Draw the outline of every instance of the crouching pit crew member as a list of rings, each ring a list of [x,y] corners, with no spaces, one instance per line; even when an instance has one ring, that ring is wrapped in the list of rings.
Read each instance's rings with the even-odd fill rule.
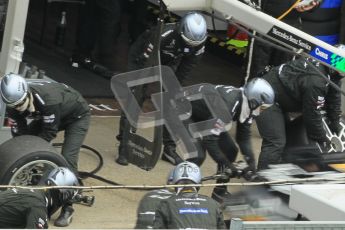
[[[301,113],[308,138],[316,142],[325,149],[331,144],[324,129],[322,119],[324,115],[322,115],[322,110],[326,111],[326,116],[329,122],[329,127],[332,132],[338,134],[342,127],[339,123],[341,115],[341,93],[322,77],[321,73],[340,87],[343,76],[339,73],[325,66],[310,58],[304,58],[302,57],[273,68],[263,75],[263,79],[267,80],[272,86],[276,94],[276,103],[271,107],[264,111],[256,121],[259,132],[262,138],[262,145],[258,163],[258,170],[267,169],[269,164],[277,164],[281,163],[286,143],[286,129],[290,112]]]
[[[236,135],[235,139],[239,147],[237,147],[234,141],[229,134],[229,132],[215,128],[212,135],[205,136],[201,138],[203,149],[207,150],[212,159],[218,164],[218,173],[234,174],[238,171],[233,165],[237,157],[239,149],[240,149],[248,166],[245,170],[245,174],[254,173],[256,170],[256,162],[252,148],[251,137],[251,126],[253,118],[260,115],[260,111],[273,105],[275,98],[275,94],[272,87],[266,80],[259,78],[253,78],[242,88],[237,88],[232,86],[218,85],[214,86],[225,103],[233,121],[237,123]],[[192,109],[191,122],[197,122],[204,121],[213,118],[204,100],[191,101]],[[226,186],[216,186],[211,197],[221,203],[232,195],[228,191]],[[200,165],[205,157],[205,152],[199,152],[198,159],[187,159]],[[217,179],[217,183],[228,183],[231,177],[227,178]]]
[[[78,194],[78,190],[74,189],[54,189],[40,190],[13,188],[0,192],[0,228],[14,229],[18,228],[39,229],[48,228],[48,220],[59,208],[64,206],[73,202],[74,198]],[[60,167],[54,169],[48,174],[41,179],[40,185],[45,186],[79,186],[78,180],[74,173],[66,167]]]
[[[167,199],[174,194],[174,193],[173,189],[157,189],[151,191],[144,195],[144,196],[140,201],[137,211],[137,219],[135,229],[152,229],[155,217],[155,212],[161,200]],[[168,176],[166,184],[168,185],[172,184],[174,170],[171,170]]]
[[[224,229],[226,228],[221,210],[219,204],[213,199],[198,193],[199,188],[192,185],[201,183],[201,174],[200,169],[196,164],[189,162],[183,162],[174,167],[172,183],[174,184],[189,185],[191,186],[177,188],[175,189],[176,193],[169,198],[161,201],[156,211],[154,223],[154,228],[159,229],[184,229],[188,228],[209,229]]]
[[[68,163],[70,168],[76,173],[78,172],[78,166],[79,152],[88,130],[90,121],[90,112],[88,104],[82,96],[75,90],[67,85],[55,82],[31,82],[30,84],[22,77],[16,74],[10,73],[3,77],[0,84],[0,91],[2,100],[7,106],[7,111],[8,117],[14,121],[14,125],[11,128],[13,136],[26,135],[33,135],[38,136],[49,142],[53,140],[59,131],[64,131],[64,140],[61,153]],[[56,220],[55,225],[60,227],[67,226],[69,217],[74,212],[71,206],[63,207],[60,217]],[[28,125],[28,119],[33,120]]]

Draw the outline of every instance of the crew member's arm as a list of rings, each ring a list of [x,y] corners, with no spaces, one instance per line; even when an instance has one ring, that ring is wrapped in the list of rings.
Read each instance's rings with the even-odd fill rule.
[[[221,209],[220,206],[217,210],[217,229],[226,229],[226,224],[225,226],[224,217]]]
[[[57,134],[59,130],[60,121],[61,117],[61,111],[59,107],[59,105],[50,105],[50,106],[43,107],[45,108],[41,111],[42,119],[42,127],[41,132],[37,135],[40,137],[44,139],[49,142],[56,137]]]
[[[137,64],[137,69],[148,67],[154,63],[158,62],[156,61],[158,60],[152,60],[152,58],[156,56],[155,55],[154,53],[156,48],[157,48],[155,43],[156,37],[156,33],[158,32],[157,27],[154,27],[144,32],[131,47],[129,55],[136,55],[129,58],[135,60],[136,66]],[[165,37],[161,36],[161,41],[159,42],[164,42]]]
[[[328,88],[329,87],[326,98],[325,99],[325,108],[327,113],[327,117],[329,120],[329,128],[330,128],[332,132],[337,134],[341,131],[342,127],[339,123],[342,112],[341,109],[341,93],[337,90],[331,86],[329,84]],[[337,79],[332,79],[335,84],[337,84],[341,89],[341,78],[340,75]]]
[[[167,229],[170,217],[169,218],[168,214],[170,211],[168,204],[165,200],[162,200],[159,204],[159,205],[155,213],[155,217],[153,226],[155,230],[156,229]]]
[[[7,114],[9,118],[13,120],[13,124],[11,124],[11,132],[14,137],[17,136],[24,135],[28,133],[28,129],[26,117],[18,111],[14,109],[10,108],[7,110]]]
[[[197,65],[200,61],[203,55],[205,48],[204,44],[203,46],[202,44],[201,46],[197,48],[195,52],[187,55],[183,56],[180,63],[177,68],[175,72],[177,78],[182,85],[184,85],[185,81],[188,80],[189,75],[193,68],[197,66]]]
[[[328,142],[323,126],[321,110],[324,108],[325,102],[325,97],[327,89],[326,85],[326,81],[319,76],[313,76],[312,73],[304,80],[306,81],[302,83],[305,85],[304,90],[302,101],[302,110],[303,114],[304,122],[306,126],[307,133],[310,138],[320,143]]]
[[[248,165],[250,169],[254,171],[256,168],[256,164],[252,146],[251,135],[251,124],[247,122],[242,123],[238,122],[237,121],[236,140],[238,144],[242,154],[243,154],[244,158]]]
[[[230,166],[232,162],[230,161],[235,159],[237,155],[238,149],[232,140],[229,140],[228,136],[222,136],[224,135],[228,135],[225,133],[220,133],[222,134],[204,136],[202,140],[203,146],[204,146],[211,157],[216,163],[223,165]],[[220,137],[222,137],[221,142],[223,143],[221,148],[220,143]],[[227,158],[231,156],[232,159]],[[228,157],[225,156],[227,155]]]

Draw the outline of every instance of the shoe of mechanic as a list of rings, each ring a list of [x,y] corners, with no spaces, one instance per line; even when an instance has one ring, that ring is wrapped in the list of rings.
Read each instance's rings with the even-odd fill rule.
[[[164,161],[168,162],[174,165],[176,165],[183,162],[183,160],[177,153],[175,148],[170,146],[165,146],[163,152],[161,159]]]
[[[68,205],[69,206],[66,206],[62,207],[61,212],[58,218],[55,220],[54,225],[54,226],[61,227],[65,227],[69,226],[69,225],[72,221],[72,219],[74,211],[73,207]]]
[[[125,152],[125,148],[122,148],[124,147],[120,144],[119,148],[118,149],[118,156],[116,160],[114,161],[117,163],[123,166],[127,166],[128,165],[127,154]]]

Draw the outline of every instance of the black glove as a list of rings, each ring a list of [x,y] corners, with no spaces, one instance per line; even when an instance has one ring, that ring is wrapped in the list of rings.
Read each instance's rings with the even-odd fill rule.
[[[20,136],[19,129],[18,131],[18,126],[16,122],[12,120],[10,124],[11,131],[12,137]]]
[[[340,121],[336,121],[332,122],[328,125],[331,132],[337,135],[339,134],[342,129],[342,127],[339,122]]]
[[[255,166],[254,168],[251,166],[249,166],[244,169],[243,170],[243,178],[248,181],[251,181],[253,177],[256,173]]]
[[[230,177],[235,177],[240,175],[238,174],[240,174],[238,169],[231,163],[227,164],[218,165],[218,174],[222,174],[223,173]]]

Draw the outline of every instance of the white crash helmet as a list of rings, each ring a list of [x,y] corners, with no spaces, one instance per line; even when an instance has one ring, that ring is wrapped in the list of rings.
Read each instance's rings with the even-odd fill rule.
[[[248,82],[244,87],[244,93],[248,100],[249,106],[251,110],[255,110],[256,109],[260,106],[264,105],[268,107],[274,104],[275,98],[275,94],[273,89],[271,85],[265,80],[261,78],[254,78]]]
[[[200,184],[202,178],[200,168],[195,164],[191,162],[186,161],[179,164],[175,167],[173,171],[172,182],[173,184],[177,184],[182,180],[186,180],[190,181],[195,184]]]
[[[28,95],[29,91],[29,89],[28,84],[24,78],[19,75],[12,73],[8,74],[6,74],[2,79],[0,85],[0,89],[1,97],[4,103],[11,107],[15,107],[18,106],[24,102]]]
[[[44,184],[52,186],[79,186],[79,183],[77,178],[75,174],[69,169],[65,167],[60,167],[53,169],[47,176],[44,180]],[[71,201],[78,192],[78,189],[59,189],[61,201],[63,203],[67,203],[65,202]]]
[[[179,32],[181,36],[186,43],[187,44],[191,46],[197,46],[205,42],[207,38],[207,25],[206,21],[203,16],[199,13],[195,12],[190,12],[185,15],[181,20],[179,26]]]

